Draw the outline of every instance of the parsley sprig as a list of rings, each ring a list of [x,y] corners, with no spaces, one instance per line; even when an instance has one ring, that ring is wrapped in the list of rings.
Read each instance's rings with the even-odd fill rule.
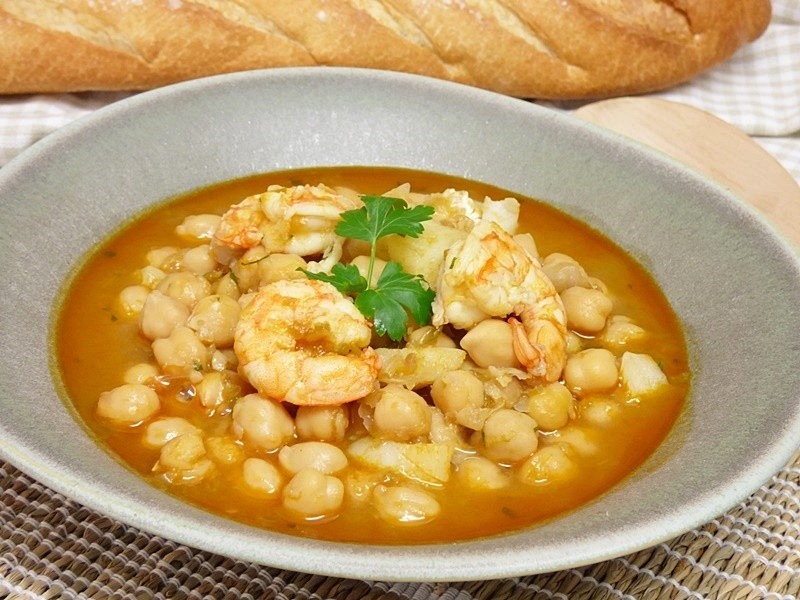
[[[393,341],[399,341],[405,335],[409,314],[420,326],[430,322],[435,293],[420,275],[412,275],[403,271],[402,266],[396,262],[388,262],[374,286],[370,288],[375,264],[378,240],[392,234],[417,238],[424,230],[422,223],[430,219],[434,212],[432,207],[424,206],[409,207],[403,199],[366,195],[362,199],[365,207],[344,212],[334,232],[343,237],[367,242],[371,245],[367,276],[363,277],[355,265],[338,263],[333,266],[330,274],[303,271],[309,278],[329,282],[343,293],[353,296],[355,304],[361,313],[373,322],[376,332],[380,335],[387,334]]]

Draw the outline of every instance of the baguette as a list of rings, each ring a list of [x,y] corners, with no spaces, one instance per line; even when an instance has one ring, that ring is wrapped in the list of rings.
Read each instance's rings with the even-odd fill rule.
[[[683,82],[731,56],[739,48],[761,36],[771,17],[770,0],[0,0],[0,94],[99,91],[138,91],[219,73],[286,66],[325,65],[364,67],[409,72],[460,82],[522,98],[559,100],[599,98],[655,91]]]

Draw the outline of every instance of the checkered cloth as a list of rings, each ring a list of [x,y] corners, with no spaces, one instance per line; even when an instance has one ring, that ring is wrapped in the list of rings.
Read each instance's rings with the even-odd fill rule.
[[[689,104],[710,112],[752,136],[800,182],[800,0],[773,0],[773,20],[764,35],[754,43],[741,49],[734,57],[688,83],[653,96]],[[128,95],[116,93],[88,93],[82,94],[42,95],[0,97],[0,166],[49,133],[73,120]],[[564,109],[568,106],[549,103],[552,107]]]
[[[711,113],[748,134],[773,156],[800,182],[800,0],[773,0],[773,18],[766,32],[754,43],[744,47],[732,58],[685,84],[649,96],[687,104]],[[547,103],[551,107],[563,109],[576,108],[568,103]]]
[[[754,138],[800,181],[800,0],[773,0],[773,20],[763,36],[753,44],[745,47],[729,61],[684,85],[655,95],[665,99],[685,103],[705,110],[736,126]]]

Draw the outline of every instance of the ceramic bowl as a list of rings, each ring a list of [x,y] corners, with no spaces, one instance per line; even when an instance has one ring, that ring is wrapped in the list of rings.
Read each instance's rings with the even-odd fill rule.
[[[709,521],[752,493],[788,461],[800,440],[800,270],[796,254],[763,219],[726,191],[661,155],[561,113],[477,89],[409,75],[335,68],[302,68],[227,75],[167,87],[117,102],[46,137],[0,171],[1,329],[0,456],[49,487],[126,524],[214,553],[297,571],[374,580],[474,580],[546,572],[597,562],[654,545]],[[213,516],[149,486],[95,443],[60,399],[49,341],[57,293],[73,267],[90,247],[120,224],[153,203],[212,183],[275,170],[336,165],[376,165],[414,168],[470,178],[544,200],[586,222],[620,244],[652,273],[680,318],[687,336],[693,380],[686,409],[662,446],[638,470],[606,494],[579,509],[541,525],[505,535],[457,543],[390,547],[332,543],[279,535]]]

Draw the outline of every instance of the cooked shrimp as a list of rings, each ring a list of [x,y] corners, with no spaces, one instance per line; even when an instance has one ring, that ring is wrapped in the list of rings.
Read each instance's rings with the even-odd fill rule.
[[[443,191],[427,194],[412,192],[409,184],[405,183],[384,193],[383,196],[403,198],[410,206],[425,205],[434,207],[433,221],[454,229],[468,232],[479,220],[488,220],[497,222],[501,227],[512,234],[517,230],[520,206],[518,200],[510,197],[500,200],[496,200],[486,197],[481,201],[473,199],[467,191],[461,191],[450,188]]]
[[[253,247],[263,245],[268,254],[278,252],[306,256],[323,253],[334,245],[335,237],[334,230],[342,212],[361,207],[361,202],[357,195],[337,191],[323,184],[313,186],[305,185],[286,187],[271,184],[264,193],[251,196],[234,205],[223,215],[212,241],[212,247],[218,258],[225,262],[231,256],[236,256]]]
[[[243,374],[262,395],[297,405],[338,405],[366,396],[375,389],[381,359],[369,345],[372,332],[368,322],[351,301],[328,282],[299,279],[276,281],[259,289],[242,311],[235,333],[234,349]]]
[[[521,247],[512,236],[495,223],[482,219],[464,240],[457,242],[447,251],[437,285],[437,294],[433,308],[433,324],[439,327],[447,322],[460,329],[470,329],[483,320],[493,317],[507,317],[512,329],[512,345],[517,358],[531,375],[547,381],[556,381],[562,372],[566,358],[566,318],[562,303],[553,285],[542,270],[539,262]]]

